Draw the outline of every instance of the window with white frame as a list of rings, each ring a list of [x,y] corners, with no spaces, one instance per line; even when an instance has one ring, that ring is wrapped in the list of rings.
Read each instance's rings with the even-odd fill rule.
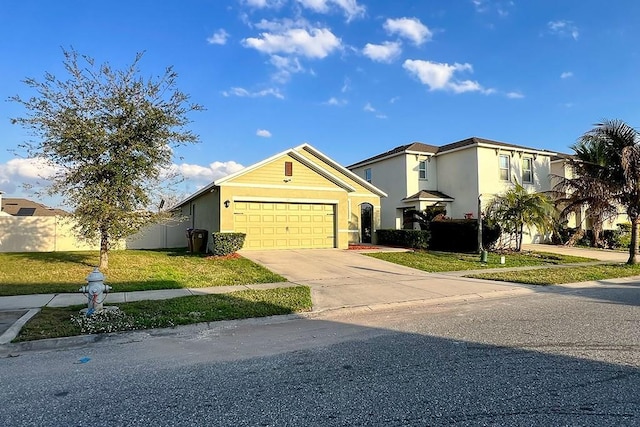
[[[425,161],[420,161],[418,165],[419,177],[420,180],[426,180],[427,178],[427,162]]]
[[[372,177],[371,168],[367,168],[366,170],[365,168],[364,174],[365,180],[370,183],[372,182]]]
[[[533,159],[529,157],[525,157],[524,159],[523,157],[522,168],[522,182],[525,183],[533,183]]]
[[[499,170],[500,180],[505,181],[509,181],[510,179],[510,159],[509,155],[500,155],[499,158]]]

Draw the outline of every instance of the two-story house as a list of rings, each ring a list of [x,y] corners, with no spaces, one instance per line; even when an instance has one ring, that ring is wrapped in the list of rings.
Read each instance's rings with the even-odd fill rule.
[[[348,169],[384,191],[389,196],[381,200],[381,228],[401,229],[408,223],[406,213],[412,210],[423,210],[429,207],[443,207],[450,218],[477,218],[478,206],[483,210],[494,196],[510,188],[516,180],[531,192],[550,191],[551,158],[557,154],[543,150],[474,137],[442,146],[435,146],[417,142],[401,146],[350,165]],[[540,237],[531,232],[528,240],[535,241]]]

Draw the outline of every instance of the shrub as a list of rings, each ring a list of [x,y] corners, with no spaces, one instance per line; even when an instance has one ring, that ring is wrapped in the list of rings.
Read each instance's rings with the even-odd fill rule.
[[[488,249],[493,249],[495,244],[501,236],[502,230],[499,224],[490,222],[483,218],[482,227],[482,238],[483,248]]]
[[[383,245],[398,246],[419,249],[427,249],[430,238],[430,230],[408,230],[400,229],[402,230],[390,229],[381,229],[376,231],[377,235],[377,243]]]
[[[232,254],[243,247],[246,234],[242,233],[226,233],[214,232],[212,235],[212,251],[214,256],[224,256]]]

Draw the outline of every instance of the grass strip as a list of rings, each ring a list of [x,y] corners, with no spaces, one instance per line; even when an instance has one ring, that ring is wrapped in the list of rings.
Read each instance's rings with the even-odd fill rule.
[[[292,287],[263,290],[246,290],[223,294],[202,295],[182,297],[165,300],[141,301],[108,305],[120,307],[119,314],[100,313],[89,317],[79,314],[80,306],[57,308],[45,307],[24,326],[14,342],[63,337],[94,333],[102,333],[170,327],[205,322],[281,315],[309,311],[312,307],[310,287],[305,286]]]
[[[634,276],[640,275],[640,265],[612,264],[605,264],[603,265],[573,267],[537,269],[533,272],[529,270],[475,274],[466,276],[474,278],[538,285],[549,285],[601,280]]]
[[[106,283],[112,286],[114,292],[165,289],[192,288],[260,283],[286,282],[286,279],[245,258],[220,259],[188,253],[184,250],[167,250],[161,251],[139,250],[110,251],[109,262],[109,269],[103,272],[106,277]],[[99,253],[95,251],[78,252],[20,253],[0,253],[0,296],[51,293],[73,293],[86,283],[85,279],[99,260]]]
[[[541,252],[526,252],[505,254],[505,264],[500,264],[501,253],[488,253],[487,263],[481,263],[479,254],[471,254],[427,251],[416,251],[414,252],[392,252],[370,253],[364,255],[429,272],[441,272],[471,270],[486,268],[502,268],[547,265],[554,265],[595,261],[594,259]]]

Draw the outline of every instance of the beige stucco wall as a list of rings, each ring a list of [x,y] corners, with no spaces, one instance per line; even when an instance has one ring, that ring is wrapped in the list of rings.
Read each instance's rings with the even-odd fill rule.
[[[452,218],[464,218],[464,214],[472,212],[476,215],[477,209],[478,187],[479,161],[475,147],[471,147],[460,150],[446,153],[437,156],[438,190],[455,199],[450,205],[450,212],[449,209],[446,215]]]

